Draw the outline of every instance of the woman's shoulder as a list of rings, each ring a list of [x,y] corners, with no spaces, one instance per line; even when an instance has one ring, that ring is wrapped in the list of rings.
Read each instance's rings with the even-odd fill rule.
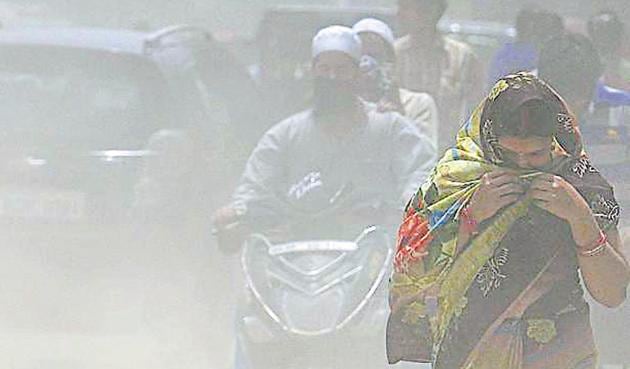
[[[599,170],[595,167],[587,156],[583,156],[579,157],[571,157],[564,159],[559,168],[559,174],[564,178],[570,182],[577,185],[591,187],[598,187],[603,190],[608,189],[612,189],[612,185],[610,183]]]
[[[615,196],[613,186],[595,166],[591,162],[587,156],[568,158],[561,166],[559,174],[575,187],[578,192],[582,195],[589,205],[601,227],[608,228],[618,225],[620,213],[620,207]]]

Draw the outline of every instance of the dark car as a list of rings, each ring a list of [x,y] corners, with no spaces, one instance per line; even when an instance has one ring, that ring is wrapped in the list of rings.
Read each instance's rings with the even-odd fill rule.
[[[176,26],[153,33],[114,30],[67,28],[35,28],[7,29],[0,31],[0,120],[3,124],[0,134],[0,169],[3,174],[0,184],[0,220],[10,219],[72,222],[90,219],[109,222],[123,220],[134,201],[134,185],[140,180],[142,163],[158,153],[145,150],[151,136],[161,130],[180,130],[192,137],[196,148],[201,148],[190,161],[205,162],[206,171],[216,170],[228,139],[254,130],[246,126],[256,124],[258,103],[254,87],[245,70],[203,30],[186,26]],[[247,140],[247,134],[243,134],[241,143]]]
[[[4,302],[0,307],[3,359],[18,367],[152,367],[175,356],[180,364],[190,353],[166,349],[208,334],[201,322],[209,321],[205,293],[228,293],[214,283],[229,284],[229,276],[221,275],[221,263],[213,261],[209,218],[213,204],[223,203],[247,151],[246,140],[260,114],[254,86],[246,71],[207,32],[193,27],[177,26],[151,33],[95,29],[63,28],[25,28],[0,30],[0,250]],[[206,338],[197,338],[206,347]]]

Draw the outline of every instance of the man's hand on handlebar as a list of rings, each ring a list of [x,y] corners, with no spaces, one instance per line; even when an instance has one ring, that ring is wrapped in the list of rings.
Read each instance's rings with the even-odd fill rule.
[[[241,222],[244,213],[240,211],[232,206],[226,206],[219,209],[214,213],[212,222],[214,228],[213,233],[217,240],[220,251],[231,254],[238,252],[248,233],[245,228],[247,228]]]
[[[219,232],[223,231],[230,227],[230,225],[237,224],[239,221],[239,216],[237,211],[233,207],[229,206],[226,206],[219,209],[214,213],[212,222],[215,229]]]

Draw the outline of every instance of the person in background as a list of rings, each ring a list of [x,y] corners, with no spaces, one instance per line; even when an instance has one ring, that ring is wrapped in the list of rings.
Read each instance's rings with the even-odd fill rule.
[[[630,91],[630,61],[623,57],[623,45],[626,40],[626,33],[624,24],[615,13],[606,11],[598,14],[591,18],[588,23],[588,34],[604,61],[604,74],[603,83],[609,87],[621,90]]]
[[[586,149],[591,153],[590,159],[599,169],[608,179],[615,188],[615,195],[622,209],[627,209],[630,201],[630,193],[627,186],[629,174],[627,170],[628,162],[623,160],[628,148],[627,131],[618,129],[620,125],[614,112],[630,104],[630,94],[626,91],[614,89],[605,85],[601,77],[604,69],[600,56],[590,40],[580,34],[568,34],[550,40],[542,51],[538,74],[545,79],[562,95],[578,117]],[[630,314],[629,307],[627,303],[612,315],[607,309],[595,307],[590,312],[600,353],[602,364],[625,363],[630,362],[630,352],[619,347],[618,342],[625,341]],[[620,227],[622,250],[627,258],[629,245],[627,217],[622,217]]]
[[[515,24],[516,34],[516,40],[505,44],[498,50],[492,61],[488,74],[489,86],[493,86],[499,79],[506,75],[520,71],[530,71],[536,68],[538,53],[534,42],[536,10],[525,8],[518,13]]]
[[[258,140],[268,127],[267,106],[263,98],[265,91],[258,89],[256,84],[249,74],[246,67],[240,63],[236,56],[227,48],[216,41],[211,41],[211,47],[195,49],[195,56],[199,64],[199,77],[209,91],[221,91],[214,97],[210,92],[206,102],[214,114],[224,114],[214,110],[224,105],[228,121],[214,124],[226,124],[221,133],[226,135],[226,140],[234,151],[239,151],[238,157],[239,164],[242,165]]]
[[[445,154],[430,178],[410,201],[400,232],[390,291],[391,313],[387,329],[387,347],[390,364],[400,361],[432,362],[434,369],[596,369],[598,356],[591,328],[589,306],[584,296],[586,289],[597,302],[609,308],[618,307],[625,301],[630,275],[630,268],[622,253],[618,225],[620,211],[611,185],[590,163],[581,143],[579,127],[565,102],[548,84],[528,72],[500,79],[459,133],[454,147]]]
[[[556,36],[561,35],[564,31],[564,26],[561,18],[556,14],[528,7],[523,9],[518,13],[515,26],[517,34],[517,38],[515,42],[506,43],[496,54],[491,63],[488,74],[489,87],[493,86],[498,80],[504,76],[518,72],[525,71],[531,71],[536,69],[540,50],[547,40]]]
[[[362,55],[361,41],[352,29],[340,26],[332,26],[321,30],[313,39],[312,48],[313,86],[314,100],[312,108],[291,117],[276,125],[264,134],[251,156],[230,204],[215,213],[214,224],[219,234],[228,235],[234,232],[263,231],[280,227],[294,217],[296,209],[310,212],[330,206],[311,194],[332,189],[330,199],[336,193],[343,192],[344,205],[338,212],[352,212],[358,207],[375,208],[385,215],[400,214],[407,197],[428,174],[428,170],[434,163],[435,152],[427,138],[399,114],[390,112],[382,113],[367,105],[358,97],[359,65]],[[235,241],[229,247],[240,246]]]
[[[309,98],[305,93],[308,89],[308,78],[298,57],[294,45],[302,40],[296,35],[288,31],[291,26],[279,20],[277,15],[267,14],[260,23],[257,34],[256,45],[259,55],[258,63],[250,66],[249,71],[259,90],[265,107],[264,114],[265,127],[261,133],[263,133],[274,124],[288,116],[303,110],[307,107]]]
[[[363,57],[361,63],[362,80],[360,96],[367,101],[377,104],[378,109],[382,111],[395,111],[404,116],[432,141],[437,150],[437,133],[439,121],[436,103],[428,93],[414,92],[399,88],[396,79],[396,57],[394,47],[394,34],[390,27],[382,21],[372,18],[366,18],[355,24],[353,29],[361,39],[363,47]]]
[[[580,124],[585,134],[585,141],[590,141],[591,128],[590,123],[601,122],[615,126],[623,124],[614,120],[616,116],[609,111],[630,106],[630,91],[620,90],[606,85],[602,76],[604,69],[603,61],[592,42],[584,36],[579,34],[568,33],[549,40],[542,49],[538,69],[538,75],[556,89],[567,102],[573,111],[580,119]]]
[[[438,108],[441,123],[439,127],[439,143],[440,151],[448,146],[450,140],[455,134],[475,102],[479,100],[484,89],[483,69],[477,57],[468,45],[440,34],[437,25],[447,8],[446,0],[398,0],[398,12],[399,22],[405,35],[395,43],[398,60],[398,70],[400,87],[416,92],[425,92],[435,98]]]
[[[144,149],[147,153],[144,159],[142,172],[139,181],[134,187],[134,199],[132,211],[135,219],[144,222],[170,222],[175,221],[190,222],[190,216],[199,214],[197,205],[208,206],[208,202],[199,177],[200,171],[194,166],[198,158],[195,154],[195,145],[193,141],[184,131],[163,129],[156,132],[150,137]]]
[[[602,62],[597,51],[588,38],[579,34],[568,33],[555,37],[546,42],[541,51],[538,66],[538,76],[552,86],[567,103],[574,114],[581,118],[588,113],[589,106],[595,97],[597,82],[603,74]]]
[[[542,10],[535,25],[535,41],[536,45],[539,50],[549,39],[563,34],[566,30],[563,18],[558,14],[553,12]]]

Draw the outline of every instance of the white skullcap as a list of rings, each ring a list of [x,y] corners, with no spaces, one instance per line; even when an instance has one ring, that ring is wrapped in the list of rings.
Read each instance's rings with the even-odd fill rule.
[[[382,38],[393,48],[395,43],[395,37],[393,32],[389,25],[382,21],[374,18],[365,18],[360,21],[353,26],[353,30],[358,34],[363,33],[372,33],[376,34]]]
[[[355,32],[351,28],[343,26],[329,26],[319,31],[313,40],[312,47],[312,56],[314,60],[316,58],[321,54],[325,52],[334,51],[342,52],[350,56],[358,63],[360,62],[362,55],[362,46],[361,41]]]

